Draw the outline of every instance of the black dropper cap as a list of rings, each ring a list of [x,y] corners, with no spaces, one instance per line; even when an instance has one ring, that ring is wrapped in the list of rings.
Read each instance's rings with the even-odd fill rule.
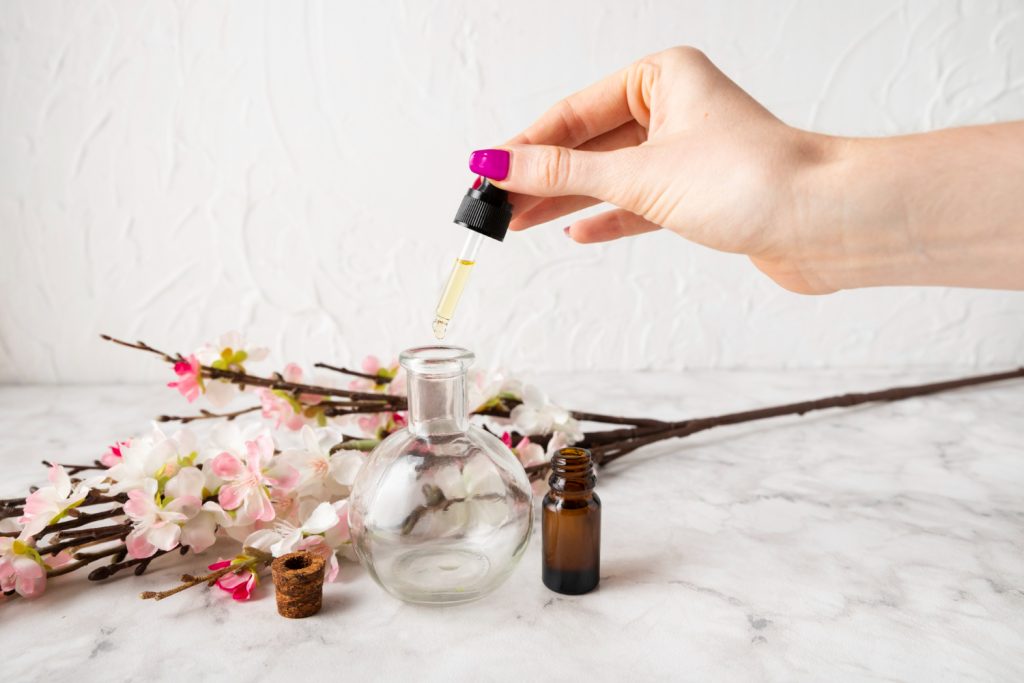
[[[468,189],[454,218],[455,223],[498,241],[504,241],[512,215],[512,205],[508,202],[508,192],[491,184],[489,180],[483,179],[479,186]]]

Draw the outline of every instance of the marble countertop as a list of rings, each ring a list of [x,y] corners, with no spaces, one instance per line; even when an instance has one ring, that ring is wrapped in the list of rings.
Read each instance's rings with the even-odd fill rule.
[[[604,503],[602,585],[592,594],[573,598],[550,593],[540,582],[539,533],[510,580],[490,597],[464,606],[437,608],[406,605],[386,595],[356,564],[343,565],[340,582],[327,586],[323,613],[295,622],[277,617],[272,594],[238,605],[218,590],[195,589],[159,603],[139,601],[138,592],[173,585],[178,575],[205,565],[189,555],[155,563],[144,577],[122,576],[98,585],[74,575],[53,581],[42,598],[0,604],[2,680],[148,681],[219,680],[469,680],[1024,680],[1024,382],[1017,381],[902,402],[724,428],[637,451],[603,471],[598,487]],[[46,477],[39,460],[89,461],[115,438],[140,432],[154,414],[182,409],[175,396],[159,387],[0,387],[0,495],[13,495]],[[956,373],[766,372],[550,376],[536,379],[558,401],[573,408],[668,417],[698,416],[855,390],[939,379]]]

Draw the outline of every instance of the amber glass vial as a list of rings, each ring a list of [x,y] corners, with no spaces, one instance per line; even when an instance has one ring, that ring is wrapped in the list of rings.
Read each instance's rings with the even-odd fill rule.
[[[555,592],[574,595],[586,593],[594,589],[599,581],[600,553],[601,503],[594,489],[597,480],[590,452],[581,448],[563,448],[552,457],[548,491],[543,502],[542,527],[542,583]]]

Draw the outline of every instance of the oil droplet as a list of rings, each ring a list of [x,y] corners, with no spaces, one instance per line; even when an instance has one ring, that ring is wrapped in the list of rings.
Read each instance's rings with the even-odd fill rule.
[[[432,325],[434,335],[436,339],[441,340],[445,337],[448,321],[440,317],[436,317]]]

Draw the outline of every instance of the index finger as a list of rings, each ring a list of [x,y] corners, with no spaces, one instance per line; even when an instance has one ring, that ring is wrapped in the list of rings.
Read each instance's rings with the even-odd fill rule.
[[[507,144],[543,144],[573,148],[589,140],[614,129],[634,119],[630,106],[627,90],[629,68],[620,70],[558,102],[526,129],[510,140]]]

